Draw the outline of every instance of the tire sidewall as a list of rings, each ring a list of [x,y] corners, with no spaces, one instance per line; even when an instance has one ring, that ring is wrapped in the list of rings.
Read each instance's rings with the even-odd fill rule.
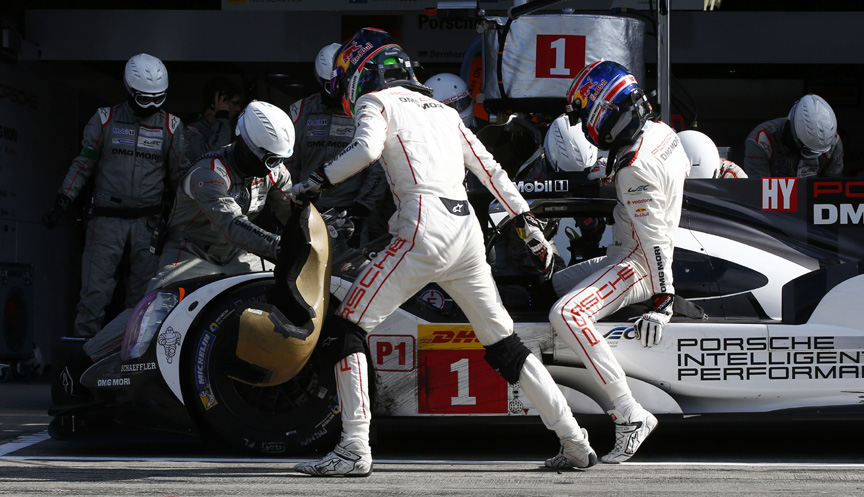
[[[293,397],[293,402],[281,402],[282,411],[253,405],[245,402],[243,390],[249,399],[249,387],[221,374],[218,362],[220,354],[229,353],[236,342],[235,314],[259,303],[264,303],[272,281],[252,283],[243,287],[232,289],[212,301],[196,320],[189,332],[190,339],[184,342],[183,371],[184,397],[191,416],[201,430],[201,436],[208,442],[218,438],[235,448],[261,455],[281,456],[309,452],[335,443],[341,430],[341,418],[338,411],[338,401],[332,368],[318,368],[317,352],[313,354],[304,370],[293,379],[279,386],[262,389],[252,393],[278,398],[286,392]]]

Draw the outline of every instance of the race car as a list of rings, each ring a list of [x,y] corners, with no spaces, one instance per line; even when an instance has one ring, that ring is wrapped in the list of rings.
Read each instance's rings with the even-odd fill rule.
[[[633,335],[632,318],[642,314],[638,306],[628,307],[598,323],[623,368],[636,399],[653,413],[672,417],[799,414],[861,416],[864,396],[864,310],[859,303],[863,293],[864,211],[857,199],[864,194],[864,182],[850,179],[767,178],[739,180],[686,180],[683,216],[677,232],[673,270],[680,311],[664,329],[661,344],[645,349]],[[94,364],[80,380],[93,394],[95,402],[55,410],[49,433],[59,439],[87,437],[111,423],[115,434],[139,427],[209,439],[256,454],[287,455],[331,447],[341,430],[332,366],[320,364],[313,346],[298,360],[283,343],[273,363],[241,351],[247,316],[264,316],[265,332],[303,343],[299,327],[312,316],[322,317],[323,308],[298,314],[295,306],[272,289],[284,283],[286,271],[270,272],[198,279],[167,286],[144,298],[128,325],[121,351]],[[518,385],[510,385],[483,360],[484,351],[459,307],[434,283],[408,300],[367,337],[375,417],[447,418],[454,423],[480,416],[511,420],[538,414]],[[580,359],[557,338],[547,319],[551,302],[539,292],[540,274],[502,274],[497,268],[512,266],[499,259],[492,266],[519,337],[546,365],[577,415],[603,414],[609,406]],[[607,216],[615,202],[614,190],[565,172],[543,187],[523,192],[536,216],[551,221],[587,215]],[[344,218],[329,212],[325,230],[312,237],[331,241],[331,253],[315,256],[328,263],[317,270],[331,273],[312,289],[334,309],[375,251],[345,246]],[[489,227],[490,258],[499,237],[506,235],[508,220]],[[280,377],[280,356],[295,369]]]

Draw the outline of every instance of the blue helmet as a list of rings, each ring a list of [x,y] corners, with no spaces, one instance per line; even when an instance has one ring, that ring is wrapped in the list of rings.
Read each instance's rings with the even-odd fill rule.
[[[334,62],[332,77],[330,83],[331,94],[341,96],[343,109],[349,116],[353,116],[356,101],[363,95],[375,91],[395,86],[410,87],[431,96],[432,90],[422,85],[414,74],[412,62],[399,45],[394,42],[387,32],[373,28],[363,28],[353,38],[343,45]]]
[[[642,127],[651,115],[651,107],[643,91],[632,74],[620,64],[609,61],[598,61],[584,67],[574,80],[567,94],[567,110],[572,126],[581,120],[583,130],[589,142],[604,150],[631,142],[641,134]]]

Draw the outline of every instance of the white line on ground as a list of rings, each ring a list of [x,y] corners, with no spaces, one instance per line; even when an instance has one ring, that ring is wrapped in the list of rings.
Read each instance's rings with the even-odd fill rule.
[[[225,458],[151,457],[102,457],[42,456],[6,456],[10,451],[3,451],[7,446],[17,443],[11,442],[0,446],[0,459],[15,460],[52,460],[82,462],[139,461],[162,462],[203,462],[226,463],[262,463],[293,464],[310,460],[302,458]],[[723,462],[626,462],[620,465],[629,466],[690,466],[737,467],[741,466],[752,467],[801,467],[816,468],[820,467],[841,468],[853,468],[864,469],[864,463],[841,463],[797,462],[781,463]],[[438,460],[384,459],[375,459],[375,464],[400,464],[472,466],[481,465],[542,465],[542,461],[508,461],[504,460],[494,461]],[[41,441],[48,437],[46,431],[46,437],[18,447],[12,450],[17,450]]]
[[[10,442],[0,445],[0,457],[15,451],[28,447],[46,440],[50,438],[47,430],[44,431],[19,437]]]

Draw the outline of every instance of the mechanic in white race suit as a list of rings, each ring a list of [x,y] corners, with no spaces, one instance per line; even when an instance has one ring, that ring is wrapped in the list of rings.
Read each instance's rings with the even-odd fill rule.
[[[353,119],[343,111],[339,97],[330,94],[329,83],[334,59],[341,47],[337,42],[323,47],[318,53],[315,63],[315,77],[321,86],[321,90],[292,104],[288,112],[293,122],[297,136],[294,153],[286,164],[295,184],[305,180],[314,172],[350,144],[355,130]],[[354,247],[387,234],[386,219],[374,218],[367,224],[367,219],[373,212],[389,192],[383,169],[376,163],[321,194],[313,202],[320,213],[332,208],[338,211],[345,211],[354,226],[355,232],[348,243]],[[386,218],[393,213],[393,208],[387,210]]]
[[[131,57],[125,66],[124,83],[128,93],[127,102],[97,110],[84,129],[81,152],[73,161],[58,191],[54,208],[41,219],[47,228],[53,228],[72,202],[89,182],[93,180],[91,208],[82,260],[82,285],[74,327],[75,336],[91,337],[101,329],[117,283],[116,271],[128,246],[129,269],[125,298],[126,307],[134,306],[144,295],[147,284],[157,271],[158,257],[150,251],[151,235],[164,209],[170,208],[170,199],[179,178],[188,166],[184,151],[183,124],[179,118],[161,109],[167,96],[168,76],[166,67],[158,58],[143,53]]]
[[[266,203],[283,224],[290,217],[293,206],[290,176],[283,164],[292,153],[294,134],[292,123],[284,111],[266,102],[252,101],[240,116],[235,131],[235,141],[217,151],[206,154],[181,178],[169,224],[168,238],[160,260],[160,269],[147,288],[148,293],[175,281],[216,274],[231,275],[265,270],[263,259],[276,261],[280,237],[257,226],[252,221],[261,211]],[[94,361],[119,348],[132,308],[122,313],[84,346],[84,350]]]
[[[342,419],[342,438],[334,450],[318,461],[297,465],[296,471],[316,476],[368,476],[371,472],[369,380],[364,342],[368,333],[429,282],[437,282],[463,310],[486,351],[486,360],[511,384],[519,382],[524,393],[540,413],[541,420],[561,438],[562,453],[546,462],[557,467],[588,467],[596,464],[596,456],[550,374],[513,332],[513,322],[500,301],[486,258],[480,225],[470,209],[463,181],[467,168],[477,175],[518,223],[535,255],[550,267],[551,249],[524,201],[498,163],[466,127],[455,110],[431,98],[431,91],[420,84],[404,51],[382,31],[365,27],[343,46],[336,62],[334,79],[348,113],[355,116],[357,128],[354,139],[342,153],[294,189],[299,194],[339,183],[380,158],[398,209],[389,223],[394,237],[357,278],[342,303],[328,321],[320,342],[322,361],[334,365]]]
[[[601,458],[601,462],[616,463],[629,459],[657,424],[656,418],[635,400],[626,381],[625,374],[604,337],[597,329],[595,322],[627,305],[649,300],[650,309],[635,322],[635,332],[644,347],[659,345],[663,327],[671,318],[674,293],[672,274],[673,237],[680,218],[684,182],[689,163],[675,132],[666,124],[649,120],[651,109],[643,90],[625,67],[610,61],[599,61],[586,66],[575,78],[567,94],[568,110],[572,123],[581,120],[587,139],[601,150],[609,150],[608,175],[614,177],[618,202],[614,209],[613,239],[606,255],[571,266],[553,275],[551,283],[560,299],[552,306],[549,319],[557,334],[583,361],[588,371],[608,396],[608,412],[615,423],[616,441],[613,450]]]
[[[810,177],[814,176],[829,177],[842,176],[844,167],[842,142],[837,133],[837,121],[832,108],[821,96],[809,94],[796,101],[787,117],[779,118],[762,123],[751,131],[745,142],[745,155],[741,166],[748,176],[753,178],[770,177]]]

